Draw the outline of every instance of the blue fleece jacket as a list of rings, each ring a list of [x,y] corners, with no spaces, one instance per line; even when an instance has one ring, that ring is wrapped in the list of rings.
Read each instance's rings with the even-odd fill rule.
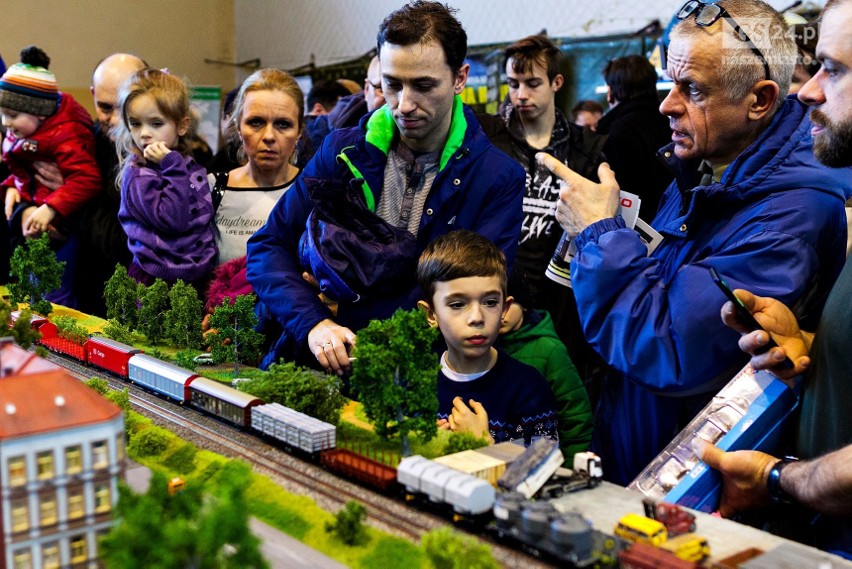
[[[396,309],[413,307],[419,295],[416,290],[406,290],[387,298],[366,299],[350,305],[341,305],[336,318],[318,298],[317,291],[303,280],[297,248],[312,206],[304,179],[310,178],[330,178],[346,182],[358,178],[365,193],[378,205],[381,195],[388,152],[398,134],[390,111],[386,105],[364,118],[358,127],[333,131],[296,181],[295,186],[283,196],[271,213],[266,224],[248,242],[247,275],[259,298],[298,347],[304,344],[311,329],[326,317],[355,331],[365,326],[370,319],[389,317]],[[426,201],[417,239],[419,252],[434,238],[457,229],[472,230],[490,239],[512,260],[520,231],[524,185],[524,170],[519,165],[493,146],[483,132],[472,111],[456,96],[449,136],[440,159],[439,170]]]
[[[612,367],[604,385],[592,448],[605,455],[608,475],[618,483],[627,483],[656,455],[748,358],[737,347],[738,334],[723,325],[719,313],[725,298],[712,282],[708,269],[713,266],[735,288],[743,288],[762,296],[774,297],[791,307],[806,329],[814,328],[829,291],[843,265],[846,231],[844,201],[852,189],[849,169],[828,169],[813,158],[808,109],[793,97],[787,99],[763,134],[734,160],[718,183],[698,186],[697,163],[685,163],[675,158],[670,145],[661,152],[677,176],[664,195],[653,226],[665,239],[650,257],[636,233],[625,228],[622,218],[602,220],[585,229],[576,239],[578,251],[571,268],[573,286],[586,338]]]

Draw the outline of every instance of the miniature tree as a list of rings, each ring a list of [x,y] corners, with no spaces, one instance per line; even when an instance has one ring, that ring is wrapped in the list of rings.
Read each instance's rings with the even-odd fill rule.
[[[213,360],[217,363],[232,361],[234,365],[234,377],[239,376],[239,364],[246,362],[255,362],[261,355],[260,347],[264,339],[263,335],[254,330],[259,320],[254,311],[255,295],[238,295],[232,305],[227,298],[223,299],[222,304],[216,307],[210,319],[210,327],[214,330],[209,337]]]
[[[160,569],[182,569],[188,567],[229,567],[254,568],[269,567],[260,552],[258,538],[251,534],[248,524],[248,510],[245,500],[245,489],[248,483],[249,470],[247,466],[231,461],[216,474],[218,490],[214,500],[204,499],[201,484],[187,483],[183,492],[169,496],[166,477],[158,472],[153,474],[148,493],[136,495],[124,485],[120,485],[120,497],[116,509],[117,524],[100,543],[100,559],[110,568],[156,567]]]
[[[301,368],[291,362],[271,365],[268,372],[239,385],[238,389],[256,396],[269,403],[276,402],[336,426],[339,422],[345,399],[340,392],[340,380],[335,376],[331,376],[317,371]]]
[[[164,338],[166,330],[164,316],[169,307],[169,289],[167,283],[158,277],[151,286],[145,287],[140,286],[138,291],[141,304],[138,313],[139,322],[137,327],[146,337],[149,343],[154,345]]]
[[[114,319],[131,330],[136,327],[138,320],[138,307],[137,303],[138,295],[137,284],[135,280],[129,276],[126,268],[117,263],[114,273],[105,284],[104,295],[108,319]]]
[[[36,330],[33,329],[30,321],[32,314],[29,309],[23,309],[20,314],[19,317],[11,328],[10,333],[16,343],[24,349],[28,349],[41,338],[42,334]],[[4,322],[9,322],[11,318],[11,306],[6,302],[0,302],[0,320]]]
[[[489,546],[471,537],[462,535],[447,526],[443,526],[427,533],[422,537],[421,542],[427,556],[435,567],[450,569],[497,569],[501,566],[493,557]]]
[[[361,544],[365,542],[367,537],[366,530],[363,523],[367,516],[367,511],[364,505],[356,501],[348,501],[342,509],[337,512],[335,522],[326,522],[325,528],[328,533],[335,533],[340,540],[347,545],[352,546]]]
[[[130,330],[127,326],[122,324],[116,318],[112,318],[107,321],[102,330],[103,335],[109,338],[122,343],[129,344],[132,342],[132,335]]]
[[[57,261],[54,251],[50,247],[50,237],[45,233],[38,239],[29,239],[22,245],[16,248],[10,260],[10,275],[12,279],[8,286],[13,303],[28,302],[32,311],[45,316],[49,315],[52,309],[50,302],[43,297],[61,286],[61,280],[65,262]]]
[[[437,379],[440,366],[437,355],[431,350],[438,331],[429,327],[424,315],[420,310],[398,311],[388,320],[370,322],[367,328],[358,332],[358,342],[352,355],[358,358],[353,368],[351,384],[365,410],[368,419],[374,424],[376,434],[386,438],[398,434],[402,440],[402,456],[411,456],[408,432],[417,432],[428,441],[436,434],[437,394]]]
[[[166,333],[168,338],[174,341],[176,345],[186,348],[199,349],[202,342],[202,329],[201,325],[203,304],[199,298],[196,290],[179,279],[172,287],[169,295],[171,308],[166,314]]]

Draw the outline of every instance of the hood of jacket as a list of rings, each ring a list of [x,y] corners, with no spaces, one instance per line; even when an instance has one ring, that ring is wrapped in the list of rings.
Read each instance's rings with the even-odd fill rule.
[[[680,228],[687,226],[697,208],[736,210],[738,204],[757,201],[770,195],[805,187],[834,196],[844,202],[852,193],[852,168],[829,168],[821,164],[813,155],[813,140],[810,134],[810,109],[791,95],[785,101],[765,131],[729,165],[720,181],[704,186],[698,185],[700,178],[698,170],[699,160],[682,161],[674,156],[673,143],[660,150],[660,157],[674,171],[675,180],[664,196],[657,218],[669,220],[660,226],[653,224],[658,231],[678,235],[684,233]]]
[[[522,347],[529,344],[534,341],[547,338],[561,342],[555,331],[550,314],[546,311],[542,310],[535,310],[539,317],[532,325],[528,323],[532,320],[525,317],[525,321],[519,329],[511,333],[499,336],[500,345],[507,353],[514,354]],[[531,308],[526,314],[532,312]]]

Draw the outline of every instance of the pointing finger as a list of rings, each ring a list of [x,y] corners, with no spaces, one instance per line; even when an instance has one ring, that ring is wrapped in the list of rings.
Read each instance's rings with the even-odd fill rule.
[[[549,170],[558,177],[570,184],[575,182],[583,178],[560,161],[548,153],[541,152],[536,154],[536,159],[538,163]]]

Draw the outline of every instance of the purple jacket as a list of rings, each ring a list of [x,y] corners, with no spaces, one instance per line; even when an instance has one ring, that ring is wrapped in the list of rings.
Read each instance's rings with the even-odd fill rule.
[[[151,164],[140,165],[141,160],[134,157],[123,171],[119,219],[128,237],[128,245],[137,265],[150,275],[172,283],[181,278],[188,283],[205,278],[213,268],[217,254],[212,222],[214,211],[205,169],[197,165],[191,157],[187,158],[172,150],[159,165]]]

